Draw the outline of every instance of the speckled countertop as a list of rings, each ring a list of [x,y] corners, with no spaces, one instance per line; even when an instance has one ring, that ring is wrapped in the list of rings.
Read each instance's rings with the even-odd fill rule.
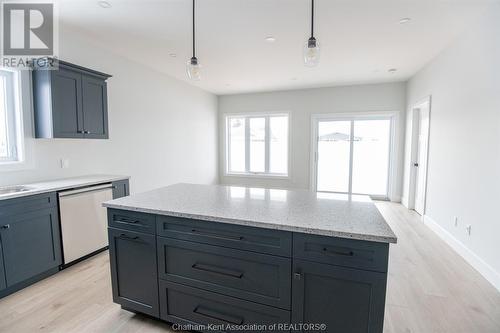
[[[0,195],[0,200],[3,200],[32,195],[75,188],[88,186],[121,180],[129,179],[131,177],[116,175],[87,175],[89,176],[84,176],[60,179],[31,183],[12,185],[15,186],[24,186],[29,188],[29,190],[20,192],[11,193]],[[1,188],[7,188],[11,186],[0,187]]]
[[[353,196],[319,193],[303,190],[284,190],[240,187],[216,185],[176,184],[170,186],[109,201],[104,203],[105,207],[163,215],[183,217],[225,223],[305,233],[388,243],[396,243],[397,238],[372,201],[367,196]]]

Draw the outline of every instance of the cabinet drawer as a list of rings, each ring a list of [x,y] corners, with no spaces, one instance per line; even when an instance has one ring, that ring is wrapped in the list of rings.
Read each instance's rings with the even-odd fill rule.
[[[159,266],[158,270],[160,278],[170,281],[189,285],[224,294],[286,309],[290,309],[291,260],[286,258],[214,246],[158,237],[157,242]]]
[[[387,272],[388,256],[388,244],[375,242],[361,241],[340,238],[294,233],[293,238],[293,248],[294,258],[302,259],[324,263],[335,265],[383,272]]]
[[[57,206],[57,197],[55,191],[50,193],[37,194],[24,197],[9,199],[0,201],[0,218],[11,215],[22,214],[31,211],[41,210]]]
[[[233,326],[257,324],[264,325],[281,324],[290,322],[290,312],[283,310],[238,299],[166,281],[160,280],[160,305],[161,319],[178,324],[218,325],[212,326],[210,332],[231,332],[235,331],[256,332],[269,332],[272,330],[260,329],[255,330],[238,328]],[[277,328],[272,331],[278,331]]]
[[[166,216],[158,216],[157,231],[157,235],[208,244],[264,253],[290,257],[291,251],[292,236],[290,232],[234,225],[229,224]]]
[[[128,230],[152,234],[155,234],[155,216],[150,214],[128,211],[124,210],[108,209],[108,226],[111,227]]]

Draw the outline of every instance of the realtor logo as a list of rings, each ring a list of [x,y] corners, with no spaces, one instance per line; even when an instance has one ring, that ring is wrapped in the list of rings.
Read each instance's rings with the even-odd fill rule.
[[[2,39],[0,43],[1,51],[1,61],[0,66],[22,69],[30,69],[35,63],[39,67],[43,66],[49,69],[57,69],[57,63],[52,60],[57,59],[58,49],[58,38],[57,3],[49,0],[43,1],[34,0],[28,1],[1,1],[1,35]]]
[[[53,3],[3,3],[2,9],[3,33],[3,56],[46,56],[54,54],[54,7]]]

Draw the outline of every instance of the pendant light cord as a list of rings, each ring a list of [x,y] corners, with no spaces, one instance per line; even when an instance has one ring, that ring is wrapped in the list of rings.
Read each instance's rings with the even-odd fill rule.
[[[195,56],[195,0],[193,0],[192,3],[192,36],[193,38],[192,43],[193,55],[193,59]]]
[[[314,0],[311,0],[311,37],[314,37]]]

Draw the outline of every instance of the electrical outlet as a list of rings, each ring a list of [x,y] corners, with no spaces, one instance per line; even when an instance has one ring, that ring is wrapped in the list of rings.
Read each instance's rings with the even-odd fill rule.
[[[471,237],[471,225],[467,225],[466,227],[466,231],[469,237],[470,235]]]
[[[69,168],[69,160],[67,159],[62,158],[61,160],[60,158],[60,167],[64,169],[67,168]]]
[[[455,227],[458,227],[458,218],[456,215],[454,218],[454,223]]]

